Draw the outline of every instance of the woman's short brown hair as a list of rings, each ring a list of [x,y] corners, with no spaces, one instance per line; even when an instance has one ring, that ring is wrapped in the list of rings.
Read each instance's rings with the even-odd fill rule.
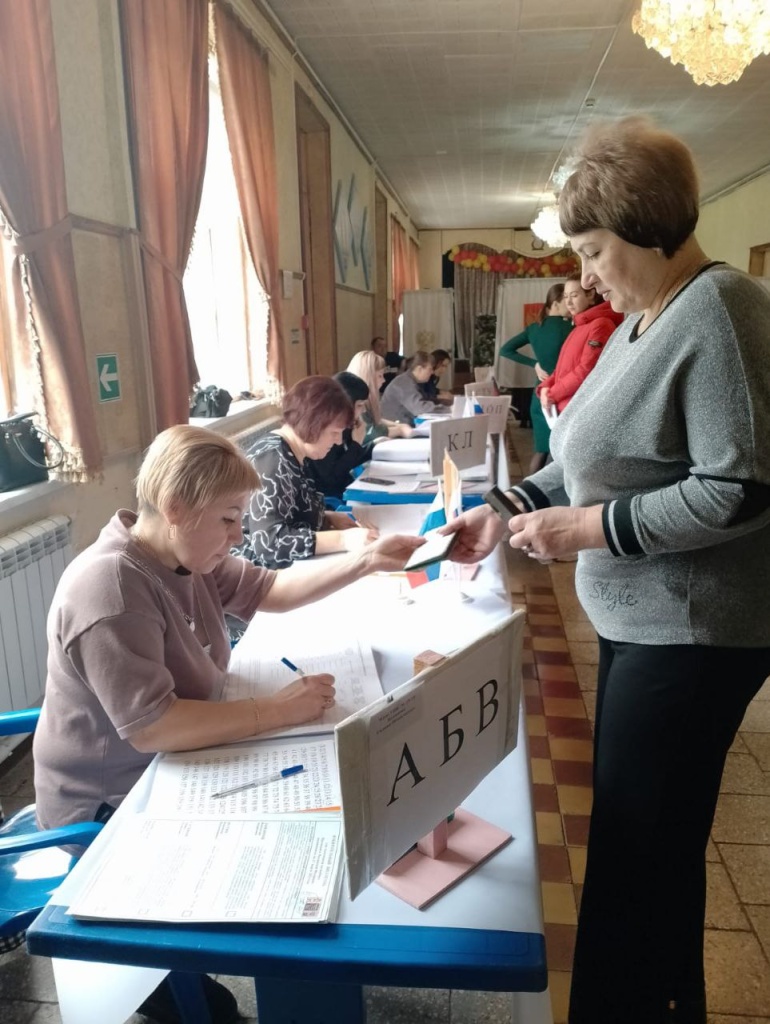
[[[353,406],[345,391],[337,381],[329,377],[319,376],[309,376],[299,381],[285,393],[282,405],[284,422],[293,429],[299,438],[306,443],[314,443],[329,426],[339,423],[343,428],[352,427],[354,420]]]
[[[214,501],[228,495],[252,492],[260,486],[259,475],[243,452],[229,439],[209,429],[187,425],[176,425],[158,434],[147,450],[136,480],[138,510],[156,513],[169,510],[173,505],[180,505],[191,511],[200,511]]]
[[[588,129],[577,147],[575,169],[565,184],[559,199],[561,229],[570,237],[595,229],[608,229],[629,243],[644,248],[660,248],[669,259],[693,232],[698,220],[698,180],[691,151],[679,138],[658,128],[647,117],[629,117],[613,123],[600,123]]]

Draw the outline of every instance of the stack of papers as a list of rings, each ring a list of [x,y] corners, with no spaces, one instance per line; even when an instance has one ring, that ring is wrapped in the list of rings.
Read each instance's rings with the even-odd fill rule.
[[[145,811],[122,821],[91,872],[89,882],[73,901],[69,913],[79,918],[136,921],[241,923],[245,922],[320,923],[335,919],[342,873],[342,842],[338,772],[332,736],[293,742],[255,742],[188,753],[161,756]],[[213,794],[250,780],[266,778],[290,763],[305,766],[301,773],[217,799]]]
[[[258,613],[250,629],[234,649],[229,671],[224,684],[222,699],[235,700],[275,694],[296,678],[281,660],[286,656],[306,674],[329,673],[335,677],[335,704],[315,721],[263,734],[264,738],[276,736],[292,736],[331,732],[338,723],[379,697],[383,694],[371,647],[344,631],[329,630],[328,621],[319,615],[314,604],[292,612],[292,616]],[[304,570],[300,563],[290,570],[299,574]]]
[[[256,624],[236,647],[222,697],[230,700],[275,693],[292,681],[292,673],[280,659],[288,653],[305,674],[328,672],[335,676],[336,702],[319,720],[280,731],[281,738],[252,740],[207,750],[161,755],[155,764],[152,785],[142,812],[111,823],[115,831],[95,860],[88,883],[73,900],[69,912],[77,918],[188,923],[222,922],[321,923],[335,920],[342,873],[343,848],[338,771],[332,729],[338,723],[383,695],[371,648],[352,637],[329,636],[328,624],[311,606],[286,617],[258,613]],[[299,764],[304,770],[283,778],[280,773]],[[88,854],[97,854],[98,841]]]

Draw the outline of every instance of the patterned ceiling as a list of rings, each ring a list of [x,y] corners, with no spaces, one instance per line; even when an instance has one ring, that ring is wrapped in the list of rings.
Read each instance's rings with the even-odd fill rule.
[[[268,5],[364,144],[420,228],[527,227],[541,204],[552,197],[552,176],[589,120],[644,112],[686,140],[696,153],[704,200],[770,166],[770,57],[759,57],[736,84],[712,87],[694,85],[687,73],[648,49],[629,27],[638,0],[326,0],[271,0]]]

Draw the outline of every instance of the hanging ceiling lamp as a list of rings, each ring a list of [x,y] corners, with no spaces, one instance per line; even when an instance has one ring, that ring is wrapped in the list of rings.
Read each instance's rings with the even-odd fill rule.
[[[534,235],[550,247],[557,248],[563,247],[567,242],[567,238],[563,233],[560,227],[558,205],[553,204],[544,207],[540,210],[531,225],[531,229]]]
[[[738,80],[748,65],[759,55],[770,53],[770,6],[761,0],[642,0],[639,10],[633,15],[632,30],[644,39],[645,43],[675,64],[682,64],[697,84],[725,84]]]

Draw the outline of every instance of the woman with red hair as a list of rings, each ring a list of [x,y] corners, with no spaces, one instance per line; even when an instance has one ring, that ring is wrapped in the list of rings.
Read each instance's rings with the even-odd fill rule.
[[[331,377],[311,376],[301,380],[286,392],[282,403],[283,423],[279,428],[260,437],[247,454],[260,476],[261,488],[254,492],[244,523],[244,543],[238,552],[256,564],[269,568],[286,567],[294,561],[318,554],[358,550],[377,537],[377,531],[360,527],[346,514],[326,511],[324,500],[305,464],[307,459],[323,459],[334,445],[342,442],[343,432],[354,423],[353,405],[340,383]]]

